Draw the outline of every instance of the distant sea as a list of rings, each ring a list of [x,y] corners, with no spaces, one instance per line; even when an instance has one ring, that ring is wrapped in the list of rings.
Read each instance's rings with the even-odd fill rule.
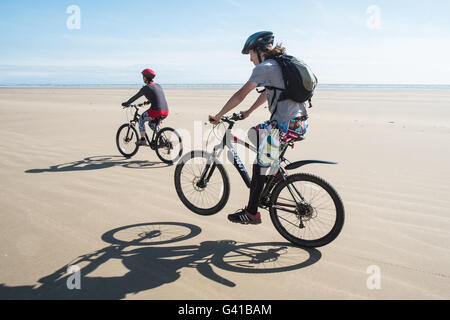
[[[376,91],[380,90],[387,91],[450,91],[450,85],[401,85],[363,84],[319,84],[317,90],[346,90],[369,91]],[[133,89],[141,87],[143,84],[10,84],[6,85],[0,84],[0,88],[67,88],[106,89]],[[244,84],[166,84],[160,83],[166,89],[211,89],[238,89]]]

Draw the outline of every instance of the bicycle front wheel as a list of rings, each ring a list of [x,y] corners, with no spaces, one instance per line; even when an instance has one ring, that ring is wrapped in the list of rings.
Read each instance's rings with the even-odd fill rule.
[[[158,158],[162,161],[167,164],[172,164],[176,162],[181,157],[183,150],[182,139],[180,135],[174,129],[170,128],[164,128],[157,133],[156,138],[156,151]]]
[[[322,179],[316,176],[308,174],[297,174],[288,177],[287,181],[280,182],[275,188],[272,194],[271,201],[270,215],[273,223],[278,232],[287,240],[296,245],[304,247],[319,247],[324,246],[335,240],[343,228],[344,220],[344,207],[341,198],[331,185]]]
[[[211,154],[203,151],[194,151],[185,155],[176,166],[174,179],[177,193],[180,199],[187,208],[197,214],[206,216],[215,214],[222,210],[228,201],[230,192],[230,185],[228,176],[222,164],[218,163],[217,159],[214,159]]]
[[[133,125],[129,124],[123,124],[119,129],[116,136],[116,144],[119,151],[124,157],[129,158],[133,157],[137,153],[139,148],[136,144],[138,140],[138,135],[137,131]]]

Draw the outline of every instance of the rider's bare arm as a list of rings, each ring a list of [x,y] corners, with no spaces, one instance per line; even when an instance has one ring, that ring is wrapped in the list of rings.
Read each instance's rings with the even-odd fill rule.
[[[229,112],[241,103],[247,96],[250,92],[258,87],[258,83],[254,82],[247,82],[240,90],[235,93],[225,105],[222,109],[214,118],[216,122],[220,121],[220,118]]]
[[[254,111],[259,107],[265,103],[267,102],[267,96],[265,92],[263,92],[262,94],[261,92],[255,103],[246,111],[241,112],[243,115],[244,119],[246,118]]]

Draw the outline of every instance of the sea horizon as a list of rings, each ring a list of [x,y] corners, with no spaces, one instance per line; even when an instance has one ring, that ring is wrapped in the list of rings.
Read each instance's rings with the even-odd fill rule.
[[[355,90],[368,91],[377,90],[385,90],[416,91],[446,91],[450,90],[450,84],[319,84],[316,90]],[[143,84],[61,84],[44,83],[40,84],[0,84],[0,88],[7,89],[21,89],[26,88],[37,89],[41,88],[46,89],[128,89],[133,89],[142,87]],[[239,89],[244,84],[225,84],[205,83],[195,84],[197,83],[183,84],[160,83],[166,89],[214,89],[218,90],[223,89]]]

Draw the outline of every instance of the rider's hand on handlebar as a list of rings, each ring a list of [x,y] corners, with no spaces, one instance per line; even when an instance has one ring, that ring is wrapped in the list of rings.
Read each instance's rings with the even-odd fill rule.
[[[242,111],[240,112],[242,119],[243,120],[249,117],[250,113],[250,111],[246,110],[248,111]]]
[[[130,105],[125,102],[123,103],[122,104],[123,107],[127,107]]]
[[[209,122],[215,125],[219,123],[221,121],[221,117],[220,115],[212,116],[210,114],[209,118]]]

